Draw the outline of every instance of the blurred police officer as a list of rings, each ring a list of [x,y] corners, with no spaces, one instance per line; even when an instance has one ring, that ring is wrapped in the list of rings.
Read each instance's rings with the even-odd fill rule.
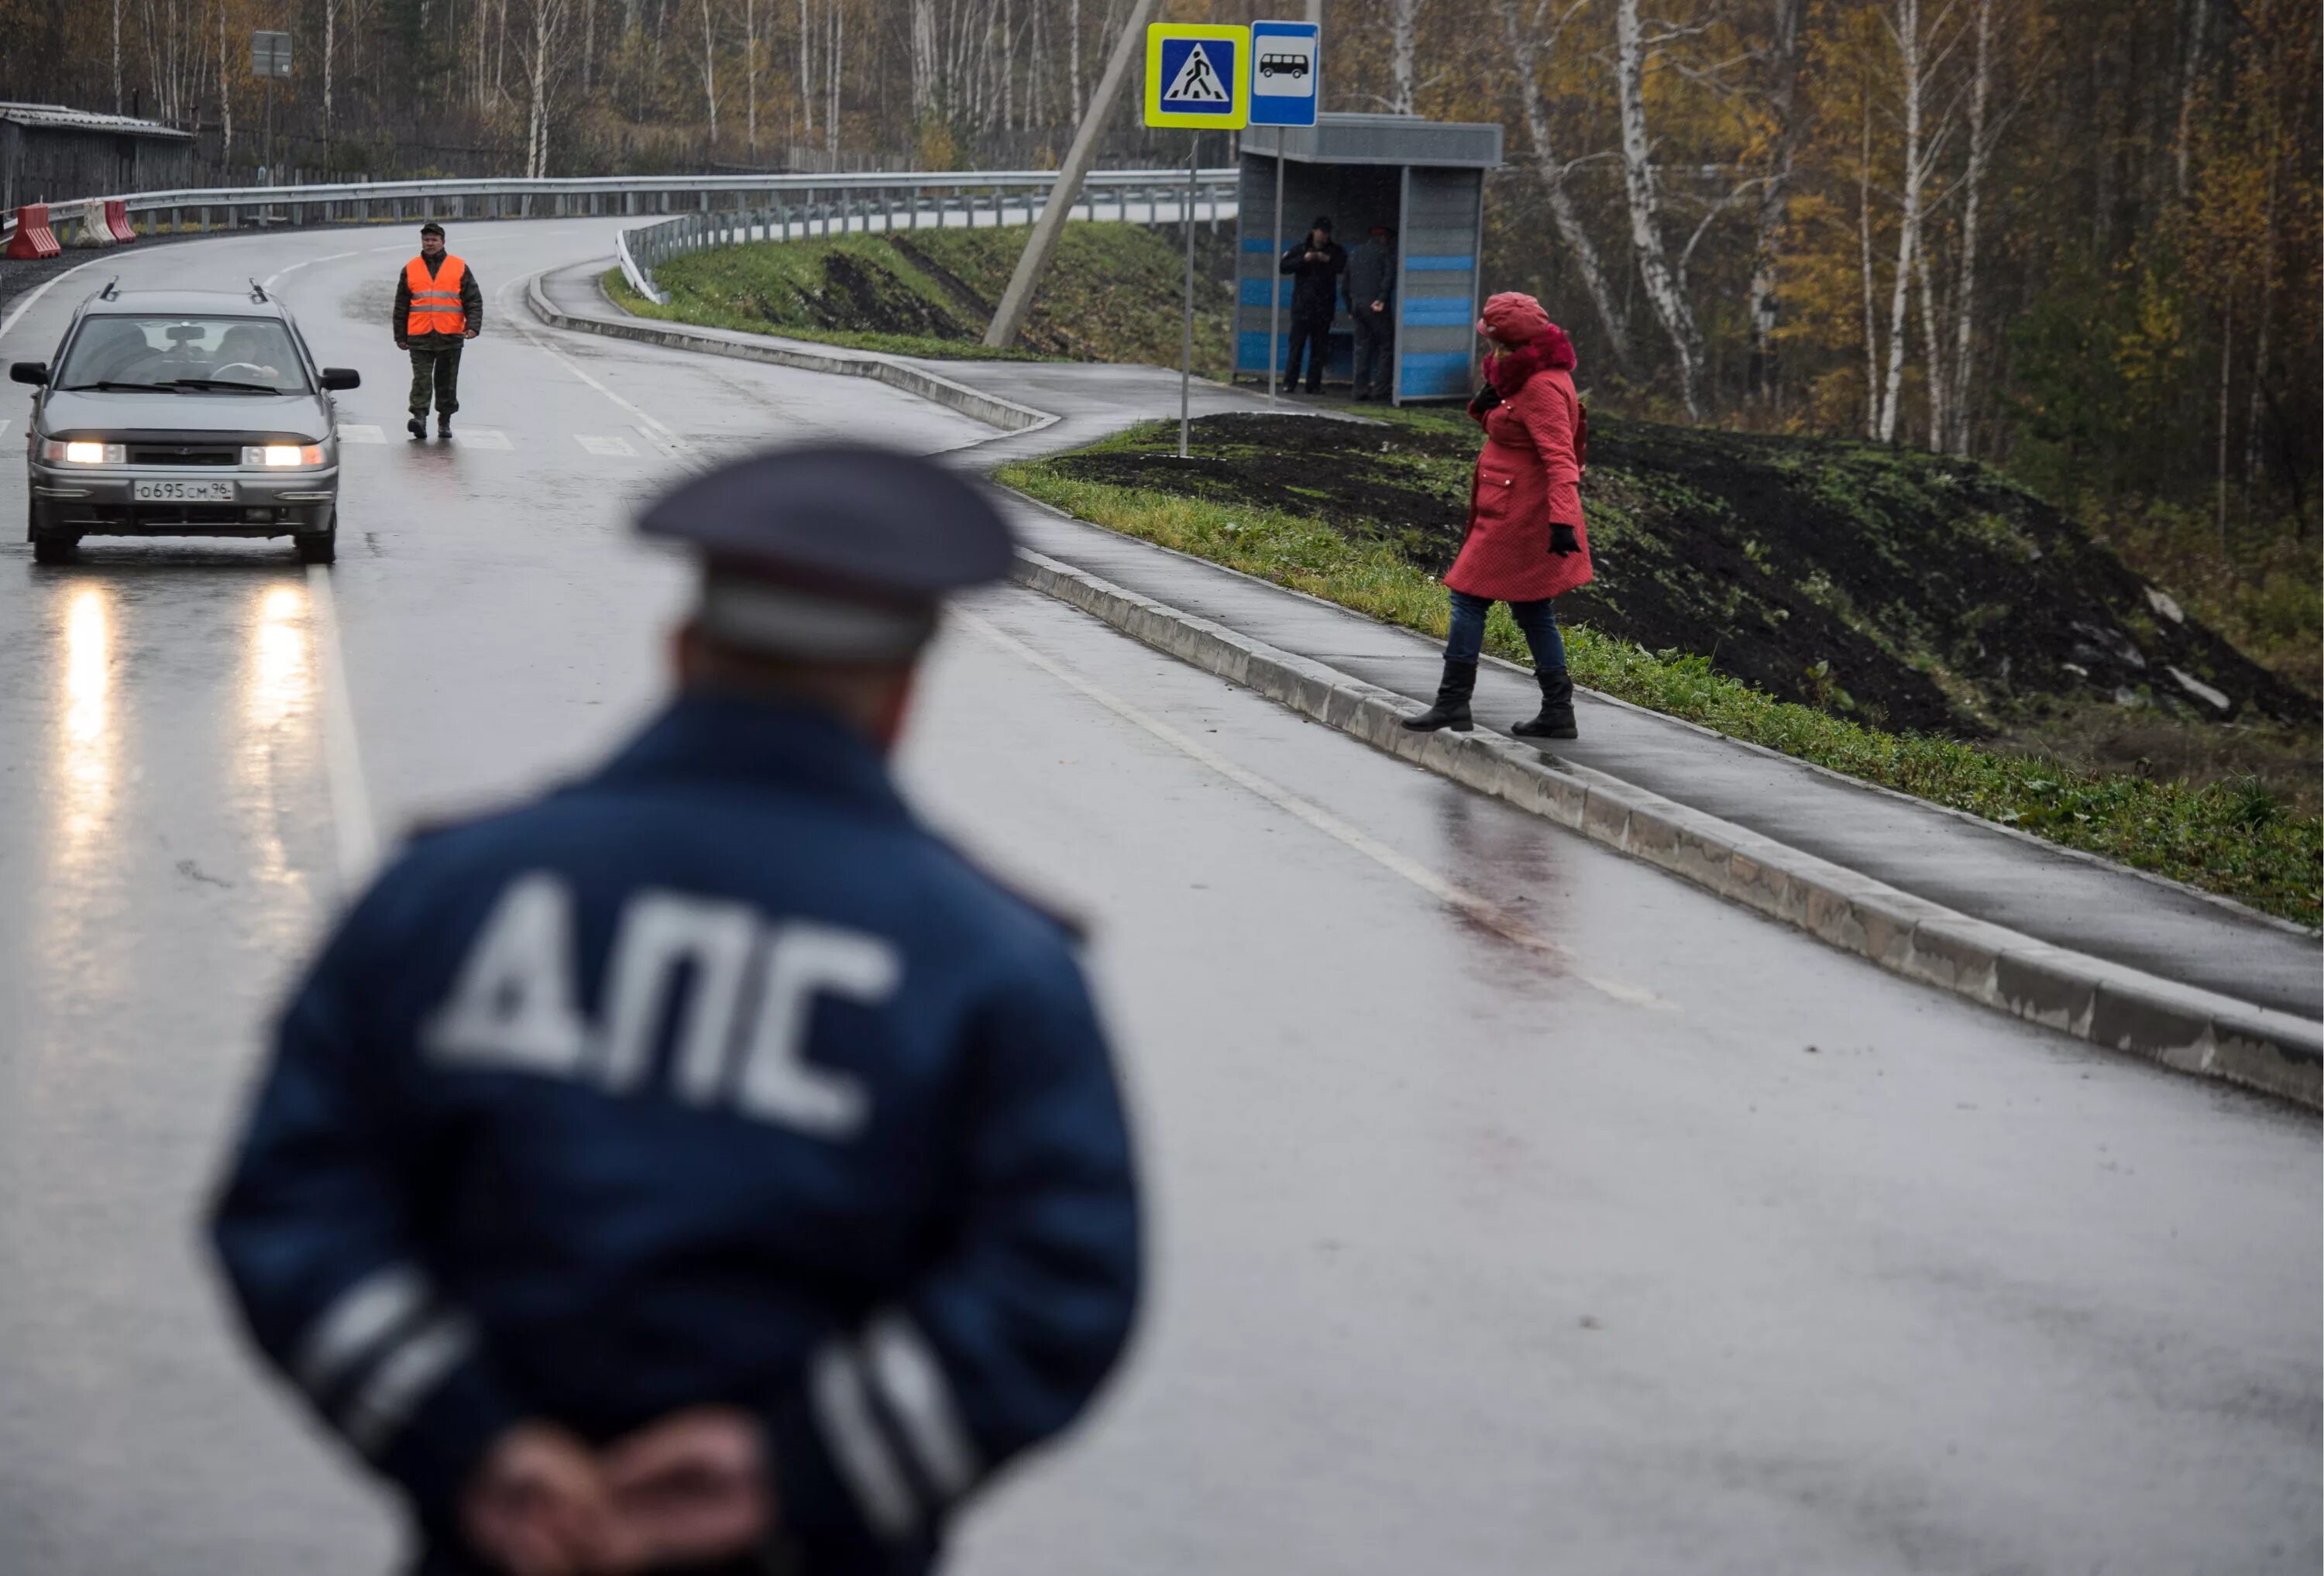
[[[524,808],[419,839],[355,907],[290,1003],[213,1222],[215,1243],[256,1345],[411,1506],[429,1575],[503,1569],[523,1576],[687,1568],[919,1573],[934,1563],[945,1516],[1002,1461],[1070,1422],[1118,1359],[1139,1290],[1139,1222],[1129,1141],[1110,1056],[1065,929],[968,865],[908,812],[885,766],[943,595],[1004,575],[1008,530],[981,490],[925,458],[834,447],[752,459],[691,483],[650,507],[641,529],[702,552],[701,596],[677,640],[678,696],[608,767]]]
[[[449,437],[452,417],[458,408],[457,388],[461,356],[466,342],[478,336],[482,325],[482,291],[466,261],[447,252],[443,226],[430,220],[420,228],[420,253],[408,261],[399,280],[392,318],[397,346],[409,351],[412,370],[408,430],[414,438],[423,438],[432,396],[439,437]]]

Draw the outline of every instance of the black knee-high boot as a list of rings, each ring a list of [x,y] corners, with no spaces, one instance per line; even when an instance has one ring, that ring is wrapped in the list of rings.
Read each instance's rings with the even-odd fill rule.
[[[1543,705],[1536,717],[1515,724],[1511,733],[1521,737],[1573,740],[1579,738],[1572,702],[1572,685],[1567,671],[1562,668],[1552,671],[1536,670],[1536,676],[1543,696]]]
[[[1401,720],[1402,728],[1412,731],[1435,731],[1449,728],[1456,732],[1469,732],[1473,725],[1470,705],[1478,673],[1478,661],[1463,661],[1447,658],[1444,661],[1442,680],[1434,705],[1425,712]]]

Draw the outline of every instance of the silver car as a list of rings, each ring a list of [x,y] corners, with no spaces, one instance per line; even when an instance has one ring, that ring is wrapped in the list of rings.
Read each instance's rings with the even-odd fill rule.
[[[80,539],[88,535],[290,537],[302,562],[328,564],[335,557],[338,461],[332,392],[359,386],[355,370],[318,367],[287,308],[254,284],[247,292],[124,291],[110,284],[78,309],[52,363],[15,362],[11,378],[38,387],[28,428],[29,537],[38,563],[69,562]]]

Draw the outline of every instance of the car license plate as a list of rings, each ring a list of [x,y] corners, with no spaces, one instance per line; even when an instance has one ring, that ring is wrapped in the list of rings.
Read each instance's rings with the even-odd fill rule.
[[[134,481],[134,497],[136,502],[232,502],[236,499],[235,484],[230,480],[152,479]]]

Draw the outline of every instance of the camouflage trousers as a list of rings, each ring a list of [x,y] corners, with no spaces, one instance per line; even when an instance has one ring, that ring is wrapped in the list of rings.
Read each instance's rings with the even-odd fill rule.
[[[413,373],[407,408],[415,415],[426,416],[432,400],[435,411],[447,416],[458,410],[457,386],[459,367],[464,341],[456,338],[445,343],[414,339],[408,347]]]

